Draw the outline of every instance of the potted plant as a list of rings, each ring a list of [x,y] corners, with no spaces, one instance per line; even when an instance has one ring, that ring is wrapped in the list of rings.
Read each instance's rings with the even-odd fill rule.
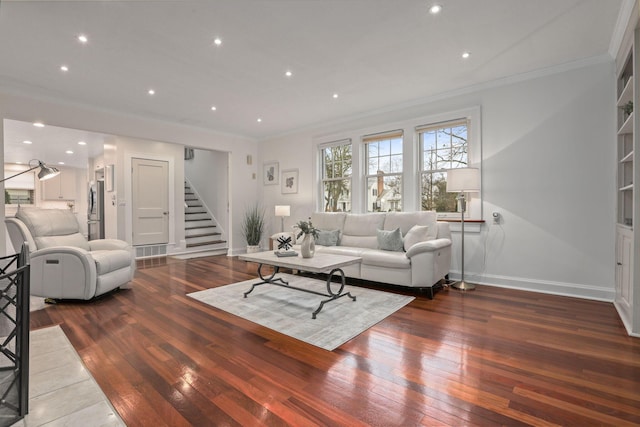
[[[311,218],[307,221],[299,221],[295,226],[300,229],[300,231],[297,236],[298,238],[304,234],[304,237],[301,243],[301,253],[303,258],[310,258],[314,256],[315,250],[315,239],[318,238],[319,230],[312,225]]]
[[[265,214],[264,210],[260,206],[256,204],[246,210],[244,214],[241,232],[247,243],[247,253],[251,253],[258,252],[260,249],[259,245],[265,228],[265,220],[264,218]]]

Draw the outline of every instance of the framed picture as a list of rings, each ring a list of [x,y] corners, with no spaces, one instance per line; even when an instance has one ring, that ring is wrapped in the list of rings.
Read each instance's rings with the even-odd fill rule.
[[[282,171],[281,190],[281,194],[293,194],[298,192],[298,188],[299,170],[297,169],[291,169]]]
[[[278,162],[265,162],[263,166],[263,177],[264,185],[277,185],[279,182],[279,166]]]

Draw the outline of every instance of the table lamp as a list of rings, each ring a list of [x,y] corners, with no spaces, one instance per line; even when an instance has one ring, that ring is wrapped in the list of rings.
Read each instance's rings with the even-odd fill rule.
[[[275,216],[277,217],[281,217],[281,232],[284,232],[284,217],[289,217],[290,215],[290,206],[288,205],[276,205],[275,208]]]

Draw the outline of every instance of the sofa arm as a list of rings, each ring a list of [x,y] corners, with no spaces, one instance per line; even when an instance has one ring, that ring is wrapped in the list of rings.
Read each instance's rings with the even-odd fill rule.
[[[88,241],[91,251],[100,250],[111,250],[120,249],[129,250],[130,248],[129,244],[123,240],[115,239],[99,239],[93,240]]]
[[[418,254],[428,252],[432,252],[452,245],[451,239],[441,238],[442,239],[437,239],[421,242],[414,244],[406,253],[406,257],[410,258]]]
[[[97,273],[94,259],[88,251],[80,248],[69,246],[59,246],[42,249],[32,252],[30,260],[31,268],[31,294],[41,297],[59,299],[89,299],[95,296],[96,291]]]

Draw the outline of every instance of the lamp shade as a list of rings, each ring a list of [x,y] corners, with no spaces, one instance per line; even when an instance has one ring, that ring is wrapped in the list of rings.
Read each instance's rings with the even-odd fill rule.
[[[43,181],[46,180],[50,179],[60,174],[60,172],[57,168],[48,166],[41,162],[39,162],[40,172],[39,170],[38,176],[39,180]]]
[[[280,217],[289,217],[290,215],[290,206],[288,205],[276,205],[275,208],[275,216]]]
[[[477,168],[458,168],[447,170],[447,192],[480,192],[480,170]]]

